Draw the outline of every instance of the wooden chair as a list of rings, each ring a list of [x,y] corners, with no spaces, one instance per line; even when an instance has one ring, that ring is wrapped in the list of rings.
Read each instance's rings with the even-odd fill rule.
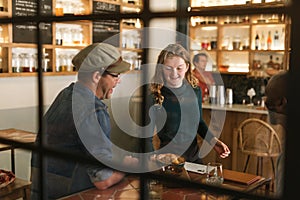
[[[264,121],[256,118],[250,118],[243,121],[239,126],[237,130],[238,143],[237,146],[239,151],[243,154],[247,156],[247,159],[243,171],[246,172],[249,162],[250,156],[254,156],[257,158],[256,173],[258,175],[262,175],[263,169],[263,158],[270,158],[272,166],[272,173],[275,179],[275,171],[274,158],[278,157],[282,152],[282,144],[277,132],[273,128],[271,125]]]

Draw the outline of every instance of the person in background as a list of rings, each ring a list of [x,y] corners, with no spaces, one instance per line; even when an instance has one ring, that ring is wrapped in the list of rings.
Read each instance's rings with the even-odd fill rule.
[[[197,142],[197,133],[210,144],[221,158],[229,157],[230,151],[227,145],[214,136],[212,132],[208,130],[208,128],[202,117],[202,102],[201,91],[197,84],[197,79],[193,76],[189,54],[185,48],[179,44],[170,44],[159,53],[155,73],[150,86],[150,91],[149,99],[153,104],[154,109],[149,111],[150,116],[154,116],[155,124],[158,131],[157,134],[160,142],[159,149],[167,147],[166,153],[172,150],[177,154],[177,152],[182,152],[181,156],[183,156],[187,162],[202,163],[199,153],[200,149]]]
[[[112,160],[112,153],[110,137],[110,118],[107,109],[108,109],[102,100],[111,98],[114,89],[120,82],[120,73],[124,73],[129,70],[130,64],[122,60],[121,56],[117,48],[109,44],[103,43],[94,43],[84,48],[73,58],[72,62],[78,71],[77,81],[64,88],[58,95],[44,116],[44,130],[38,132],[36,143],[38,146],[43,138],[44,147],[55,149],[55,150],[89,158],[94,159],[100,164],[87,164],[74,159],[60,158],[50,155],[44,156],[46,174],[43,178],[45,181],[47,199],[55,199],[93,187],[104,190],[117,183],[122,180],[125,175],[123,172],[107,167],[107,163]],[[31,178],[32,182],[31,195],[31,200],[41,199],[39,189],[40,171],[39,164],[40,162],[38,153],[34,152],[32,156],[31,165]],[[138,165],[138,160],[130,156],[124,156],[121,164],[128,165]]]
[[[266,96],[265,104],[268,110],[269,114],[269,120],[271,124],[278,134],[282,142],[283,153],[279,157],[277,160],[277,165],[275,175],[276,173],[275,180],[275,191],[278,195],[282,194],[283,187],[284,181],[283,183],[284,161],[284,148],[285,144],[284,139],[286,134],[287,128],[287,118],[288,96],[287,92],[288,88],[288,72],[280,72],[271,77],[266,86],[265,92]]]
[[[211,72],[205,71],[208,60],[208,55],[205,53],[197,53],[193,58],[193,63],[195,67],[193,71],[193,75],[198,79],[198,85],[201,89],[202,91],[202,97],[204,103],[209,93],[209,89],[210,85],[214,85],[215,83],[215,81],[213,77]]]

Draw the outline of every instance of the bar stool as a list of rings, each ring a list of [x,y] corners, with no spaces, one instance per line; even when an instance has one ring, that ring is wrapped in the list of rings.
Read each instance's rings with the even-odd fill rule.
[[[253,156],[257,158],[256,175],[262,175],[263,169],[263,158],[268,158],[271,160],[273,177],[275,178],[275,168],[273,159],[279,156],[282,152],[282,144],[277,132],[266,122],[262,120],[255,118],[250,118],[243,121],[239,126],[237,130],[238,144],[238,150],[243,154],[247,156],[247,159],[244,168],[243,172],[246,172],[249,162],[250,156]]]

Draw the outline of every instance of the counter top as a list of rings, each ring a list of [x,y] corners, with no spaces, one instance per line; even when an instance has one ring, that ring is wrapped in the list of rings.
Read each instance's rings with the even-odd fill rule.
[[[77,193],[64,197],[60,198],[60,200],[72,200],[79,199],[83,200],[94,199],[112,199],[127,200],[129,199],[136,200],[140,199],[140,177],[133,175],[129,175],[131,176],[126,176],[124,180],[117,184],[105,190],[101,191],[95,188],[93,188]],[[225,200],[234,198],[233,196],[225,195],[221,195],[213,194],[202,189],[191,188],[185,187],[179,182],[173,182],[159,181],[156,190],[153,184],[153,191],[150,191],[150,197],[155,191],[160,193],[159,197],[161,197],[157,199],[174,199],[178,200],[195,199],[221,199]],[[262,177],[258,181],[248,185],[246,185],[225,180],[221,187],[238,191],[249,192],[255,191],[262,186],[266,186],[265,192],[268,192],[270,180]],[[180,176],[176,176],[176,178],[180,179],[184,177],[191,181],[203,183],[205,176],[197,173],[188,172],[185,169]],[[234,171],[228,170],[234,173]]]
[[[223,105],[215,104],[203,103],[202,106],[203,109],[221,110],[223,110],[237,112],[242,112],[251,113],[264,114],[268,115],[268,113],[267,109],[263,107],[250,105],[244,104],[235,104],[229,105],[227,104]]]

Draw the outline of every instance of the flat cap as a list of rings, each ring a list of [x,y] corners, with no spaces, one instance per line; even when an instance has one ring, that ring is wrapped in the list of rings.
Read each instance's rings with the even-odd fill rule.
[[[109,44],[105,43],[94,43],[90,45],[89,45],[76,54],[72,60],[73,65],[75,66],[77,71],[88,72],[96,71],[97,70],[104,71],[108,71],[114,73],[123,73],[130,70],[130,64],[127,62],[122,60],[121,54],[117,48]]]

